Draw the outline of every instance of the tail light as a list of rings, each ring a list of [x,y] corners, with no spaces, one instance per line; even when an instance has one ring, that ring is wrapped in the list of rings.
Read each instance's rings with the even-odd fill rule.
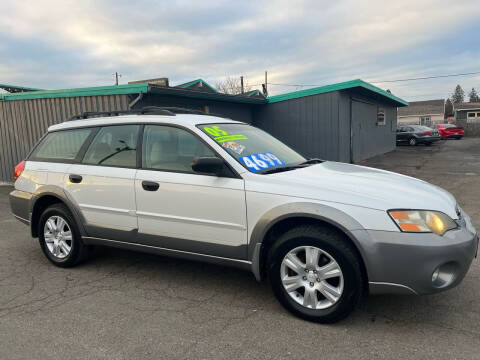
[[[431,131],[426,131],[422,134],[425,135],[431,135]]]
[[[14,178],[13,176],[14,183],[22,173],[24,171],[25,165],[25,161],[21,161],[18,165],[17,164],[14,170]]]

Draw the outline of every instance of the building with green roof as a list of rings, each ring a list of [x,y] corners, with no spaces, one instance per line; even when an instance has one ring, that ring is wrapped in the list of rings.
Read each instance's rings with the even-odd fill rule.
[[[237,95],[222,94],[201,78],[174,86],[169,85],[168,79],[161,78],[120,85],[68,89],[46,90],[5,84],[0,87],[8,92],[0,94],[0,150],[2,155],[0,161],[0,182],[10,182],[14,166],[21,161],[50,125],[62,122],[75,115],[91,111],[108,111],[136,109],[148,106],[163,106],[188,108],[222,116],[252,124],[265,130],[307,156],[346,162],[356,162],[394,149],[396,145],[395,139],[397,108],[409,104],[390,93],[361,80],[355,80],[267,97],[258,89]]]

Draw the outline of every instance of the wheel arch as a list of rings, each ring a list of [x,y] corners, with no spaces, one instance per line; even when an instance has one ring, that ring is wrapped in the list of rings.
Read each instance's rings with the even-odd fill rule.
[[[41,215],[45,209],[52,205],[57,203],[64,204],[71,212],[75,219],[79,220],[77,224],[82,236],[86,235],[83,225],[84,223],[83,218],[79,209],[67,196],[61,188],[54,186],[46,186],[37,190],[37,191],[32,198],[31,203],[30,215],[31,220],[30,225],[32,238],[38,237],[38,224]]]
[[[366,283],[368,286],[368,275],[365,261],[360,242],[356,238],[351,232],[351,230],[363,230],[363,227],[357,221],[347,214],[335,208],[321,204],[303,203],[296,203],[294,204],[287,204],[273,209],[263,215],[254,228],[251,235],[249,245],[249,258],[252,263],[252,270],[257,280],[260,281],[265,277],[265,268],[268,251],[275,242],[277,235],[294,226],[302,224],[309,224],[327,227],[343,235],[350,244],[358,256]]]

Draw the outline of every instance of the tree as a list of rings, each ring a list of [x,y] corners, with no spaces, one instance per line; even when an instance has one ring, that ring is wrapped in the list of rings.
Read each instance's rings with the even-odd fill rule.
[[[478,94],[474,88],[473,87],[469,94],[469,102],[480,102],[480,98]]]
[[[220,92],[227,94],[235,95],[240,94],[242,93],[241,82],[240,77],[235,77],[227,76],[225,79],[217,81],[215,85],[216,89]],[[244,91],[245,93],[251,91],[251,87],[247,82],[245,78],[244,79]]]
[[[465,93],[461,86],[459,85],[457,85],[454,92],[451,97],[452,102],[455,104],[459,103],[464,102],[465,94]]]
[[[444,117],[447,118],[453,116],[454,116],[454,109],[452,101],[449,99],[447,99],[445,103],[445,112]]]

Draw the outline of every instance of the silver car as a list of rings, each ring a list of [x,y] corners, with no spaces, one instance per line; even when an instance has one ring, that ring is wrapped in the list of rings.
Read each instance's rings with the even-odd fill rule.
[[[213,116],[182,114],[160,109],[146,114],[133,111],[120,116],[86,118],[52,126],[26,159],[15,168],[15,190],[9,195],[13,215],[30,226],[32,237],[37,238],[46,257],[56,266],[71,267],[85,259],[91,245],[103,245],[235,266],[252,271],[258,281],[268,278],[279,301],[292,313],[307,320],[329,323],[342,319],[354,309],[363,295],[368,293],[425,294],[438,292],[459,285],[467,272],[478,248],[477,233],[469,217],[460,207],[452,195],[440,188],[420,180],[390,172],[355,165],[306,158],[263,131],[247,124]]]

